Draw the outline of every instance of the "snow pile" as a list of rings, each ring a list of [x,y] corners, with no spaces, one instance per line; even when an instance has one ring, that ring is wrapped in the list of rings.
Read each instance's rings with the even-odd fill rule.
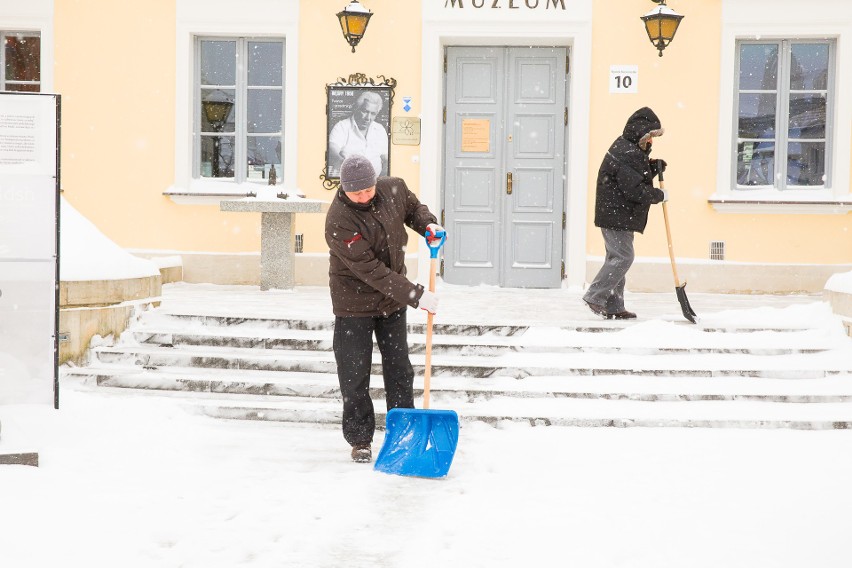
[[[843,293],[852,294],[852,271],[844,273],[838,273],[831,276],[826,283],[825,289],[830,291]]]
[[[157,265],[150,261],[131,255],[108,238],[93,224],[81,214],[62,197],[61,201],[60,216],[60,280],[65,281],[113,280],[145,277],[160,274]]]

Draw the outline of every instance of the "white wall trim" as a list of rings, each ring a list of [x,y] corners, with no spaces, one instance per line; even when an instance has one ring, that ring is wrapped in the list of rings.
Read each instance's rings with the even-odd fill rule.
[[[736,67],[736,41],[740,39],[781,38],[836,38],[835,103],[832,128],[832,145],[829,163],[831,169],[831,187],[825,190],[815,190],[812,200],[847,201],[850,195],[850,140],[852,136],[852,14],[847,0],[811,0],[805,4],[795,0],[722,0],[722,21],[719,105],[719,124],[716,198],[726,200],[738,195],[748,202],[747,191],[735,191],[731,183],[733,167],[731,145],[735,135],[735,121],[733,115],[736,79],[733,72]],[[777,201],[788,201],[788,191],[769,190]],[[743,202],[739,207],[750,207]],[[753,207],[751,213],[760,212]]]
[[[244,196],[249,191],[256,191],[257,185],[249,183],[244,184],[196,179],[192,179],[193,118],[192,114],[193,72],[193,54],[194,36],[209,35],[244,37],[285,37],[285,120],[283,165],[284,173],[281,185],[296,188],[298,157],[297,139],[298,123],[298,37],[300,0],[244,0],[238,7],[227,0],[177,0],[176,30],[175,155],[175,178],[173,184],[163,192],[167,195],[180,195],[179,203],[196,203],[191,196],[200,195],[199,204],[205,201],[204,196],[212,193]]]
[[[558,14],[547,10],[527,11],[522,18],[515,18],[513,14],[495,14],[481,10],[438,10],[426,1],[423,5],[422,62],[422,94],[420,176],[421,200],[433,211],[440,210],[443,164],[443,100],[445,81],[443,70],[444,47],[457,45],[508,45],[564,46],[569,48],[571,65],[568,96],[569,126],[566,139],[567,149],[566,192],[567,227],[564,245],[567,277],[562,287],[582,287],[585,281],[586,251],[586,214],[588,187],[588,151],[592,40],[591,19],[591,0],[574,0],[565,3],[571,10]],[[429,274],[429,253],[422,247],[418,261],[418,273]]]
[[[57,61],[55,50],[54,19],[54,0],[0,0],[0,13],[2,17],[0,21],[0,29],[7,31],[39,31],[41,40],[41,78],[40,93],[55,93],[54,71]]]

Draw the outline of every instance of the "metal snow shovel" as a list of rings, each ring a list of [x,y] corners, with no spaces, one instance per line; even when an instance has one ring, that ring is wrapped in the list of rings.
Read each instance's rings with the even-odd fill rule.
[[[424,382],[423,409],[394,408],[389,411],[386,418],[386,432],[383,445],[375,462],[374,469],[385,473],[416,477],[439,478],[447,475],[453,459],[459,436],[459,425],[457,412],[449,410],[429,410],[433,313],[428,313],[427,319]],[[435,236],[441,238],[435,245],[426,240],[430,250],[430,268],[429,291],[434,292],[436,267],[438,251],[446,240],[446,232],[438,232]]]
[[[668,245],[668,249],[674,278],[676,294],[682,310],[684,317],[692,323],[696,323],[697,314],[692,309],[687,298],[685,290],[686,282],[680,284],[677,272],[668,216],[667,209],[667,204],[664,200],[662,205]],[[663,172],[660,171],[658,177],[661,191],[665,189]]]

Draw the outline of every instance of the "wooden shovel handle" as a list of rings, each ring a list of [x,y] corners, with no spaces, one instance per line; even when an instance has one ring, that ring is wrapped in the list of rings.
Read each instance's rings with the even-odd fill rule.
[[[427,311],[426,344],[424,380],[423,408],[428,410],[430,401],[431,356],[432,346],[432,341],[433,313]],[[429,291],[434,293],[436,284],[436,268],[437,260],[431,257],[430,264]]]
[[[662,206],[664,218],[668,248],[673,274],[676,289],[680,284],[677,272],[672,242],[666,201],[662,201]],[[661,190],[665,190],[665,185],[662,172],[659,175],[659,185]]]

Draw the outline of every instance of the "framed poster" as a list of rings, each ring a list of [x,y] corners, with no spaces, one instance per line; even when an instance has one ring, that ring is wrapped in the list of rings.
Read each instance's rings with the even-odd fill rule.
[[[340,167],[343,161],[348,155],[361,154],[368,158],[379,176],[390,176],[390,155],[391,111],[396,81],[379,76],[383,80],[379,82],[362,74],[353,74],[347,80],[339,79],[338,82],[326,85],[327,103],[327,137],[326,166],[322,176],[324,188],[331,190],[339,187]]]

